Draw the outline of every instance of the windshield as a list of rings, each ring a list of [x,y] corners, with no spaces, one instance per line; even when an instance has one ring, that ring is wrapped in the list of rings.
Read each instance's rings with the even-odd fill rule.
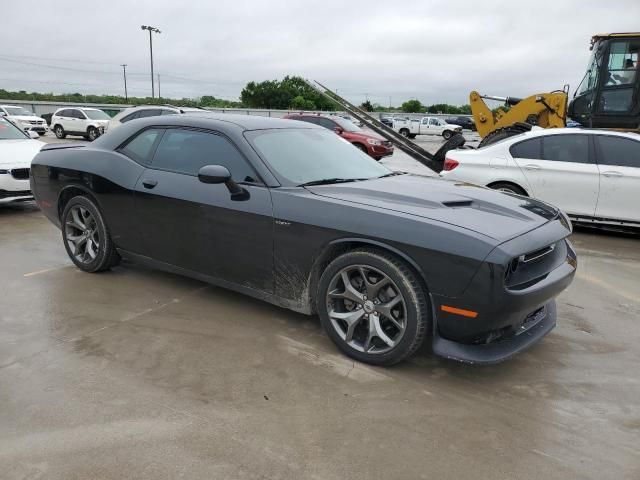
[[[598,79],[600,64],[600,55],[597,48],[594,48],[590,58],[587,71],[577,89],[578,94],[582,94],[589,91],[593,90],[596,86]]]
[[[106,113],[101,110],[85,109],[83,109],[83,111],[88,117],[88,118],[96,120],[109,120],[110,118]]]
[[[275,129],[245,132],[245,136],[278,177],[283,180],[285,184],[294,185],[331,178],[348,179],[364,179],[375,178],[392,173],[391,171],[331,131],[315,129]]]
[[[12,116],[33,116],[34,114],[30,111],[22,107],[17,107],[11,106],[13,107],[4,107],[8,114]]]
[[[23,139],[28,138],[20,129],[16,127],[9,121],[4,118],[0,117],[0,140],[4,140]]]
[[[359,132],[363,131],[362,129],[349,120],[345,119],[341,117],[332,117],[332,120],[336,122],[341,127],[346,131],[351,132]]]

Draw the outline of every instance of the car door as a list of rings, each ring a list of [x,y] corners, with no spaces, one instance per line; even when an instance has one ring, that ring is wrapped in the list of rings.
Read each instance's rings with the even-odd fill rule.
[[[65,131],[70,131],[72,128],[72,124],[71,120],[72,110],[70,109],[65,109],[60,111],[55,115],[58,117],[56,123],[61,125]]]
[[[595,135],[598,167],[600,176],[600,193],[596,209],[596,217],[640,222],[640,141],[625,137],[609,135]]]
[[[439,135],[442,133],[443,129],[438,119],[434,117],[429,117],[428,122],[428,134],[433,135]]]
[[[244,286],[269,292],[273,292],[273,224],[271,196],[268,188],[262,185],[254,169],[228,138],[216,132],[184,128],[168,128],[159,142],[151,163],[141,176],[136,186],[136,215],[141,233],[144,255],[159,261]],[[234,180],[247,191],[246,198],[233,200],[225,184],[206,184],[198,181],[198,172],[204,165],[222,165],[228,168]]]
[[[76,131],[86,133],[88,127],[90,122],[85,112],[79,109],[77,109],[73,112],[75,112],[75,116],[78,120],[76,124]]]
[[[510,148],[511,155],[522,171],[529,185],[532,196],[557,206],[571,215],[594,216],[599,191],[599,173],[595,162],[589,135],[585,134],[554,134],[538,137],[514,144]]]

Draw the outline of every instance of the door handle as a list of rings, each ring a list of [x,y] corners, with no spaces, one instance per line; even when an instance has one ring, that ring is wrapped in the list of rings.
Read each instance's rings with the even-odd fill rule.
[[[540,166],[533,164],[528,164],[524,166],[525,169],[530,170],[540,170],[541,168]]]
[[[623,175],[622,173],[615,171],[606,171],[602,173],[605,177],[622,177]]]
[[[152,189],[159,183],[155,180],[143,180],[142,183],[145,188],[150,189]]]

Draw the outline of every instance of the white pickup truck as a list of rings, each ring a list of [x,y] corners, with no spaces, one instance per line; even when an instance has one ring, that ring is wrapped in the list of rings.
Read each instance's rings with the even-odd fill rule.
[[[442,135],[445,139],[449,139],[455,133],[461,133],[462,129],[460,126],[446,123],[445,121],[437,117],[427,117],[419,119],[411,119],[393,118],[393,129],[402,135],[409,138],[414,138],[418,135]]]

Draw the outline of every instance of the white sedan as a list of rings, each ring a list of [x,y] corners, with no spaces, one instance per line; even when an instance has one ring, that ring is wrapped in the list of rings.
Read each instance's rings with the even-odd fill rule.
[[[33,198],[30,189],[29,173],[32,159],[40,150],[44,143],[30,137],[38,135],[34,132],[24,132],[5,118],[0,117],[0,204]]]
[[[447,153],[444,168],[440,175],[447,179],[469,182],[512,193],[531,196],[560,207],[574,220],[584,223],[594,223],[640,227],[640,134],[614,131],[570,128],[572,129],[537,129],[476,150],[452,150]]]

